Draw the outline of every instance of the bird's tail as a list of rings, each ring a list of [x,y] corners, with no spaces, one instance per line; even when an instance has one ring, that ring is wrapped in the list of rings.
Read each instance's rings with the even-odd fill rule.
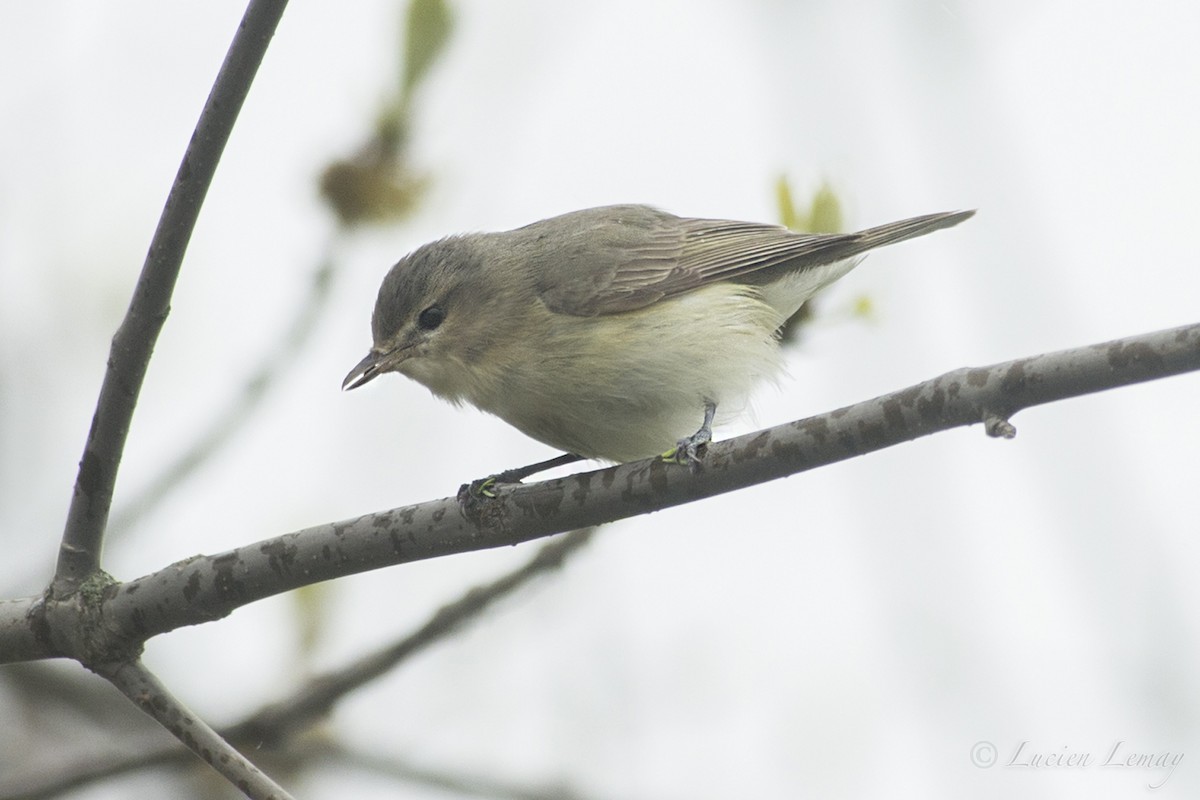
[[[855,232],[836,234],[793,234],[790,248],[779,253],[775,263],[762,265],[777,270],[789,271],[797,268],[810,269],[855,258],[873,249],[925,235],[934,231],[954,226],[974,215],[974,210],[930,214],[914,217]],[[833,280],[845,273],[847,268],[828,280]],[[771,274],[764,270],[764,275]]]
[[[930,214],[919,216],[878,226],[847,235],[847,246],[853,249],[846,255],[854,255],[875,248],[903,241],[957,225],[975,214],[974,210]]]

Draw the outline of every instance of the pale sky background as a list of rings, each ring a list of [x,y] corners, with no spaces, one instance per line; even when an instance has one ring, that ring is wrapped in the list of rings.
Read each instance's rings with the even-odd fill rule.
[[[856,228],[931,211],[979,208],[968,224],[874,254],[823,298],[820,316],[790,355],[790,379],[757,394],[756,417],[720,437],[833,409],[953,370],[1189,323],[1200,318],[1200,251],[1194,231],[1200,181],[1200,3],[703,0],[457,2],[454,39],[417,99],[414,158],[435,180],[422,212],[405,224],[361,234],[340,251],[334,302],[310,349],[243,435],[128,538],[109,543],[105,567],[121,579],[303,527],[454,493],[460,482],[552,454],[495,418],[446,405],[398,376],[343,395],[339,381],[369,346],[368,320],[379,279],[403,252],[448,232],[508,228],[571,209],[613,202],[647,202],[687,215],[775,221],[774,179],[785,172],[800,198],[830,180]],[[612,525],[561,573],[342,704],[330,725],[366,751],[518,782],[562,782],[594,798],[1194,797],[1200,789],[1200,467],[1200,377],[1192,374],[1020,413],[1015,441],[989,440],[978,425],[732,495]],[[243,10],[239,3],[51,2],[0,5],[0,529],[4,596],[34,593],[46,584],[108,351],[185,144]],[[284,17],[209,194],[135,418],[116,498],[142,485],[235,390],[287,320],[333,227],[315,195],[314,175],[359,141],[395,69],[399,3],[293,3]],[[284,596],[151,641],[146,661],[195,709],[217,725],[284,693],[299,677],[294,604]],[[446,600],[530,557],[537,544],[377,571],[327,586],[329,628],[314,667],[332,667],[411,629]],[[450,797],[434,790],[336,771],[290,788],[306,797]],[[1092,753],[1088,768],[1035,770],[1004,766],[1024,741],[1026,754]],[[1115,744],[1127,753],[1184,755],[1175,771],[1099,767]],[[125,797],[164,789],[148,780],[100,785],[75,797]],[[994,744],[1000,764],[981,770],[970,760],[978,742]],[[847,310],[865,293],[877,309],[870,322]]]

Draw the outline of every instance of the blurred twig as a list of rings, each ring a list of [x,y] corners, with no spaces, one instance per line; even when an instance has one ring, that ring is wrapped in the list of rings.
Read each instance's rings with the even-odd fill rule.
[[[69,791],[91,786],[105,780],[157,767],[190,765],[195,763],[195,755],[177,744],[162,746],[157,741],[152,745],[127,747],[121,753],[102,755],[91,753],[73,757],[59,752],[60,763],[55,764],[53,768],[32,768],[22,775],[7,774],[0,778],[0,800],[48,800]],[[121,732],[121,739],[127,739],[127,733]]]
[[[413,168],[408,148],[413,96],[448,43],[453,21],[444,0],[413,0],[409,5],[402,34],[404,55],[397,81],[379,109],[369,134],[351,157],[334,160],[321,172],[320,192],[340,223],[313,273],[308,292],[275,346],[265,354],[237,394],[159,474],[121,507],[110,527],[116,533],[130,530],[242,429],[280,378],[307,345],[328,305],[336,267],[334,257],[339,240],[366,222],[397,222],[415,210],[430,179]]]
[[[564,784],[521,785],[459,768],[452,770],[424,766],[395,755],[380,755],[352,749],[325,736],[317,735],[298,743],[290,742],[286,753],[264,749],[259,758],[277,770],[286,772],[290,769],[310,770],[322,760],[337,768],[352,767],[396,780],[453,792],[457,794],[505,800],[584,800],[588,796]],[[28,788],[9,792],[0,787],[0,800],[48,800],[65,792],[93,785],[97,782],[153,768],[189,769],[195,760],[191,753],[177,746],[165,747],[149,747],[139,752],[129,752],[107,760],[85,759],[62,770],[51,781],[37,782],[36,777],[24,782]],[[286,767],[272,762],[273,758],[287,763]]]
[[[411,0],[403,32],[405,57],[391,96],[382,105],[371,133],[352,155],[335,161],[325,169],[320,179],[321,194],[337,215],[341,224],[347,228],[373,223],[393,221],[412,212],[430,182],[426,176],[413,168],[408,157],[412,105],[414,93],[447,43],[452,29],[452,17],[444,0]]]
[[[453,26],[453,21],[445,0],[412,0],[406,14],[403,33],[404,43],[404,59],[400,77],[400,87],[397,98],[398,104],[405,114],[409,112],[415,90],[420,85],[448,42]]]
[[[0,673],[0,678],[11,691],[16,709],[16,716],[22,717],[21,726],[28,732],[35,730],[40,721],[66,725],[77,731],[113,724],[123,725],[133,720],[141,722],[145,719],[119,695],[111,692],[97,692],[95,678],[83,669],[64,670],[62,662],[27,662],[7,665]],[[7,751],[0,751],[0,775],[6,765],[19,762],[5,760],[20,755]],[[41,719],[34,718],[40,713]]]
[[[222,737],[245,750],[261,751],[265,757],[281,753],[297,740],[297,736],[327,714],[346,695],[398,666],[406,659],[453,634],[540,575],[556,569],[591,540],[593,528],[571,532],[541,547],[529,562],[487,584],[472,589],[434,613],[421,627],[381,650],[361,658],[342,669],[310,679],[287,698],[267,706],[221,732]],[[190,763],[190,756],[177,746],[161,746],[103,757],[93,755],[60,765],[50,776],[39,768],[24,776],[7,776],[0,784],[0,800],[31,800],[51,797],[68,790],[151,767]],[[467,785],[500,787],[501,783],[411,767],[397,761],[389,770],[404,779],[446,787],[458,780]],[[540,790],[515,790],[495,796],[538,798],[548,796]],[[346,753],[330,742],[320,745],[328,752]],[[373,769],[386,772],[380,759],[371,758]]]
[[[228,735],[240,741],[259,743],[271,741],[326,715],[342,697],[392,669],[408,657],[447,637],[537,576],[561,566],[567,557],[589,542],[593,534],[592,527],[569,533],[542,547],[528,563],[490,583],[473,589],[435,612],[419,629],[377,652],[369,654],[338,670],[309,680],[288,698],[261,709],[251,717],[227,730]]]
[[[150,484],[142,488],[115,513],[111,526],[113,535],[119,535],[133,528],[166,497],[234,437],[253,416],[263,400],[307,346],[328,304],[335,274],[334,247],[332,244],[323,255],[312,275],[308,292],[277,343],[265,354],[237,394],[173,460],[157,474]]]
[[[133,702],[170,732],[186,747],[226,778],[230,783],[255,800],[288,800],[291,796],[265,774],[247,760],[215,731],[190,711],[138,660],[128,662],[96,666],[95,671],[107,679]]]
[[[549,784],[541,786],[522,785],[478,774],[472,774],[460,769],[450,770],[427,767],[390,755],[378,755],[356,750],[335,742],[323,740],[314,744],[309,754],[312,758],[323,758],[340,767],[349,766],[403,781],[440,789],[461,796],[488,798],[492,800],[585,800],[586,795],[565,784]]]

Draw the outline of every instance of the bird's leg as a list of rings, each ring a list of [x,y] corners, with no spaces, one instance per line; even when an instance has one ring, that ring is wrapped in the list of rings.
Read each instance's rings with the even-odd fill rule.
[[[471,482],[467,488],[471,495],[478,497],[495,497],[494,487],[498,484],[508,484],[517,483],[534,474],[558,467],[584,460],[583,456],[571,453],[565,453],[553,458],[522,467],[506,470]]]
[[[706,400],[703,423],[695,433],[688,437],[679,440],[674,448],[661,456],[662,460],[685,465],[693,465],[699,463],[701,452],[712,439],[712,424],[715,416],[716,404],[713,400]]]
[[[517,483],[532,475],[558,467],[584,460],[583,456],[571,453],[564,453],[556,457],[519,468],[509,469],[491,476],[498,483]]]

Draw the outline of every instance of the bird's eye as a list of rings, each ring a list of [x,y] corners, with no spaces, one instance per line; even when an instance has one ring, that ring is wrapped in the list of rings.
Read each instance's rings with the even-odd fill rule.
[[[425,309],[419,314],[417,322],[420,328],[428,331],[436,329],[445,319],[446,313],[441,307],[434,305]]]

